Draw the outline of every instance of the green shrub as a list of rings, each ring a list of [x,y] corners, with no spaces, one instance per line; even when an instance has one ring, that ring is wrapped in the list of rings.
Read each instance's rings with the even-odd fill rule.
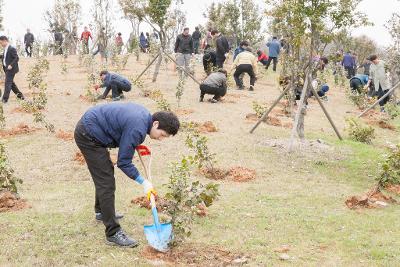
[[[393,149],[389,155],[388,154],[385,161],[382,165],[382,168],[381,173],[378,179],[380,187],[384,187],[387,185],[399,185],[400,183],[400,144]]]
[[[345,120],[348,122],[348,127],[347,129],[350,139],[360,142],[364,143],[371,144],[373,139],[375,138],[375,130],[373,127],[366,125],[359,120],[355,118],[349,118]]]
[[[2,143],[0,143],[0,191],[4,190],[4,189],[12,192],[17,193],[17,184],[22,182],[23,181],[15,177],[14,172],[14,171],[10,166],[6,152],[5,145]]]
[[[385,110],[390,117],[392,120],[400,115],[400,108],[395,102],[391,101],[385,105]]]
[[[258,118],[261,118],[266,111],[267,111],[267,107],[265,103],[264,105],[258,103],[257,101],[253,101],[253,109],[255,112]]]

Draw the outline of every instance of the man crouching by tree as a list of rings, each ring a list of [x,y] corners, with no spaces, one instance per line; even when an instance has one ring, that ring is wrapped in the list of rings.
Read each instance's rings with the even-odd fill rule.
[[[112,100],[114,101],[118,101],[125,98],[124,97],[123,92],[129,92],[131,89],[131,85],[130,81],[126,78],[120,75],[106,71],[101,71],[100,74],[100,78],[104,84],[100,85],[96,85],[95,88],[96,90],[100,87],[105,89],[104,93],[97,98],[100,99],[105,99],[107,96],[110,90],[112,91]]]
[[[125,247],[134,247],[138,245],[137,241],[129,237],[121,228],[118,219],[122,218],[122,215],[118,215],[115,210],[115,186],[114,167],[109,154],[108,148],[114,148],[119,147],[117,165],[127,176],[143,186],[145,195],[149,198],[151,194],[155,194],[155,191],[150,181],[142,177],[137,169],[132,163],[135,147],[143,143],[147,134],[152,139],[160,141],[172,135],[177,134],[180,124],[176,115],[170,112],[157,112],[151,115],[147,109],[142,106],[132,103],[112,103],[95,106],[89,109],[83,116],[77,124],[74,135],[76,143],[85,158],[88,168],[94,182],[95,188],[95,211],[96,219],[103,222],[106,228],[105,231],[107,242],[112,245],[117,245]]]

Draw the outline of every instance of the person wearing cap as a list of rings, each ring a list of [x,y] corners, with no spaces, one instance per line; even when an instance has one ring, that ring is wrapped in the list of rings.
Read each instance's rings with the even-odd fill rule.
[[[161,141],[168,137],[176,135],[180,127],[180,121],[173,112],[157,112],[152,114],[143,106],[132,103],[110,103],[95,106],[86,111],[75,127],[74,139],[84,158],[95,186],[95,203],[94,208],[96,221],[102,221],[105,226],[105,232],[107,244],[123,247],[134,247],[138,245],[137,241],[127,235],[120,225],[119,220],[123,217],[115,211],[115,192],[116,186],[114,172],[114,165],[111,160],[109,150],[111,148],[119,148],[117,166],[127,176],[142,186],[145,196],[149,199],[151,195],[157,195],[151,182],[143,177],[132,162],[136,147],[143,143],[147,135],[152,139]]]

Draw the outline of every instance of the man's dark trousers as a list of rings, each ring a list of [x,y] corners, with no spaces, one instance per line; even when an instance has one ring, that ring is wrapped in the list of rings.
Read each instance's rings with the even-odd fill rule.
[[[226,94],[227,90],[227,88],[221,87],[215,87],[203,84],[201,84],[200,87],[201,93],[200,97],[203,98],[205,94],[209,94],[214,95],[214,99],[218,100]]]
[[[276,57],[269,57],[266,65],[266,69],[268,69],[270,65],[271,61],[273,61],[273,71],[276,71],[278,58]]]
[[[223,68],[224,63],[226,59],[226,57],[224,55],[220,56],[222,55],[217,55],[216,60],[216,66],[221,69]]]
[[[26,52],[28,57],[32,57],[32,44],[26,44],[25,49]]]
[[[237,67],[234,74],[234,78],[237,86],[241,88],[243,87],[243,81],[241,77],[241,76],[243,73],[247,73],[250,77],[250,85],[253,86],[254,86],[256,79],[255,72],[254,74],[253,66],[250,64],[242,64],[238,66]]]
[[[22,92],[20,91],[14,81],[14,78],[16,74],[13,70],[5,70],[5,89],[4,93],[3,98],[2,97],[3,102],[8,102],[9,97],[11,90],[16,94],[17,98],[22,99],[24,99]]]
[[[107,237],[114,235],[120,228],[119,222],[115,217],[115,188],[114,167],[107,148],[93,138],[89,136],[81,120],[79,121],[76,127],[74,135],[76,143],[84,157],[95,185],[95,213],[101,213],[103,218],[103,222],[106,227],[105,233]]]

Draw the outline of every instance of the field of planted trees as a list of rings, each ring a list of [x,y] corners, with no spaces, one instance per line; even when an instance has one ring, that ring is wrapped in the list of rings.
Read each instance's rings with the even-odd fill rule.
[[[233,1],[213,4],[207,9],[206,24],[200,31],[218,27],[227,37],[238,31],[237,40],[248,40],[253,48],[267,51],[257,33],[264,31],[285,40],[277,71],[267,70],[260,64],[254,91],[238,90],[232,75],[233,55],[229,52],[224,67],[228,72],[227,93],[216,103],[199,101],[199,85],[207,76],[204,72],[201,53],[192,57],[189,76],[180,75],[171,46],[187,21],[178,1],[146,1],[120,0],[117,4],[136,31],[141,23],[151,25],[159,34],[160,40],[147,54],[140,50],[139,43],[126,44],[121,55],[110,45],[107,59],[83,54],[79,49],[74,53],[65,45],[63,55],[52,55],[54,47],[43,41],[37,41],[32,58],[26,58],[20,51],[19,68],[15,81],[24,94],[26,100],[19,100],[12,95],[9,102],[0,106],[0,266],[322,266],[396,266],[400,261],[399,203],[400,199],[400,107],[397,99],[400,19],[397,13],[388,21],[387,27],[393,38],[393,44],[384,50],[367,36],[353,37],[349,30],[369,23],[368,18],[355,8],[360,1],[326,1],[267,0],[263,6],[253,5],[251,0]],[[90,107],[113,102],[110,96],[101,100],[100,72],[105,69],[128,78],[133,88],[119,101],[139,103],[152,112],[169,110],[178,116],[181,125],[178,134],[159,143],[149,138],[143,143],[152,150],[152,182],[157,191],[157,209],[161,222],[172,222],[173,235],[167,252],[159,252],[149,246],[142,227],[153,223],[150,202],[143,194],[142,188],[117,168],[118,148],[109,149],[111,160],[115,166],[115,208],[125,216],[120,221],[125,231],[140,242],[136,248],[121,248],[107,245],[104,240],[104,225],[95,220],[93,209],[95,190],[84,156],[74,142],[74,132],[77,122]],[[367,95],[367,87],[356,93],[351,90],[345,71],[334,57],[340,49],[353,51],[361,59],[376,54],[386,62],[386,68],[393,90],[383,112],[375,103],[379,97]],[[60,19],[59,12],[79,12],[79,0],[57,0],[54,8],[46,13],[46,20],[65,28],[78,23],[79,16],[66,16],[73,21]],[[113,17],[106,12],[111,1],[95,0],[94,20],[99,27],[112,25]],[[326,97],[319,97],[314,83],[330,85]],[[220,20],[223,16],[235,18],[238,13],[245,19],[236,22]],[[132,162],[144,174],[139,158],[136,154]],[[330,60],[321,71],[319,58],[324,56]],[[261,16],[268,20],[268,29],[262,29]],[[246,75],[243,83],[250,83]]]

